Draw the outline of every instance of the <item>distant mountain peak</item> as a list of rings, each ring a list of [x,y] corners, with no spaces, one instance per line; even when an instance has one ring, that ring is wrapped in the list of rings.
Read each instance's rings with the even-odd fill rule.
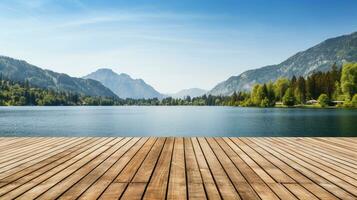
[[[143,79],[135,79],[131,78],[128,74],[123,73],[119,74],[108,68],[101,68],[91,73],[82,78],[89,79],[93,79],[98,81],[110,89],[121,98],[130,98],[137,99],[146,98],[144,99],[153,98],[164,98],[165,96],[161,94],[157,91],[151,86],[146,83]]]
[[[178,92],[174,94],[168,95],[174,98],[180,98],[182,99],[188,96],[192,97],[196,97],[203,96],[206,92],[207,94],[207,91],[203,89],[199,88],[187,88],[189,89],[185,89],[181,90]]]
[[[108,68],[100,68],[95,71],[95,72],[100,73],[115,73],[112,69]]]
[[[131,76],[125,73],[120,73],[120,74],[116,72],[110,68],[100,68],[98,69],[94,72],[90,73],[92,74],[101,75],[105,75],[120,76],[127,78],[132,79]],[[87,76],[91,75],[90,74],[88,75]]]

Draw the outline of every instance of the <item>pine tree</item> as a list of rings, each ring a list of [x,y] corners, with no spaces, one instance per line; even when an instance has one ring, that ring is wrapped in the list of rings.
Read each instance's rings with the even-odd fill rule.
[[[288,88],[286,91],[284,96],[282,100],[283,100],[283,104],[289,106],[294,106],[296,102],[296,100],[292,90],[292,88]]]
[[[304,104],[306,100],[306,92],[305,79],[301,76],[300,76],[297,81],[295,90],[294,91],[295,96],[298,102],[302,104]]]

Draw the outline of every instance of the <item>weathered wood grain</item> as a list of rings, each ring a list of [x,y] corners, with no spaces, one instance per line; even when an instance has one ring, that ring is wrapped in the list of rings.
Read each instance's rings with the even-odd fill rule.
[[[189,137],[185,138],[179,137],[149,137],[117,137],[72,137],[0,137],[0,199],[139,199],[283,199],[357,199],[357,138],[265,138]]]

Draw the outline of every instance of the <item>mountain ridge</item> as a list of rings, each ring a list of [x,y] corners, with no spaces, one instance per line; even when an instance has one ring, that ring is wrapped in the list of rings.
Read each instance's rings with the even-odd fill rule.
[[[229,95],[236,91],[249,90],[254,84],[267,82],[276,80],[277,78],[282,77],[291,78],[293,75],[298,76],[303,76],[305,77],[315,71],[328,71],[335,62],[339,66],[346,62],[353,62],[357,61],[357,32],[327,39],[320,43],[303,51],[300,51],[282,62],[274,65],[269,65],[259,68],[248,70],[237,76],[231,76],[226,80],[218,84],[207,93],[214,95]]]
[[[26,61],[13,58],[6,56],[0,56],[0,73],[12,80],[17,81],[27,81],[31,84],[38,87],[57,90],[62,91],[67,91],[71,92],[78,93],[90,96],[95,96],[118,97],[112,91],[104,86],[100,82],[93,80],[89,80],[73,77],[70,76],[64,73],[58,73],[47,69],[43,69],[27,62]]]
[[[208,92],[206,91],[208,90],[206,90],[199,88],[189,88],[187,89],[183,89],[178,92],[177,92],[173,94],[168,94],[168,96],[170,96],[174,98],[177,98],[182,99],[188,96],[193,97],[198,97],[203,95]]]
[[[115,94],[121,98],[128,98],[139,99],[143,98],[146,99],[153,98],[157,98],[161,99],[166,96],[156,90],[150,85],[146,83],[143,79],[133,79],[130,75],[123,73],[118,74],[109,68],[100,68],[95,71],[83,77],[83,78],[96,80],[100,82],[105,86],[112,90]]]

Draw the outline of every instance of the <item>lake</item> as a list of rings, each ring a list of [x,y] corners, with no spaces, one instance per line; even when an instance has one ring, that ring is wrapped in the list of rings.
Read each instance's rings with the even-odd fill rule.
[[[262,108],[216,107],[197,107],[193,106],[179,107],[149,107],[141,106],[105,107],[61,107],[0,107],[0,136],[357,136],[357,110],[331,109],[302,109]]]

